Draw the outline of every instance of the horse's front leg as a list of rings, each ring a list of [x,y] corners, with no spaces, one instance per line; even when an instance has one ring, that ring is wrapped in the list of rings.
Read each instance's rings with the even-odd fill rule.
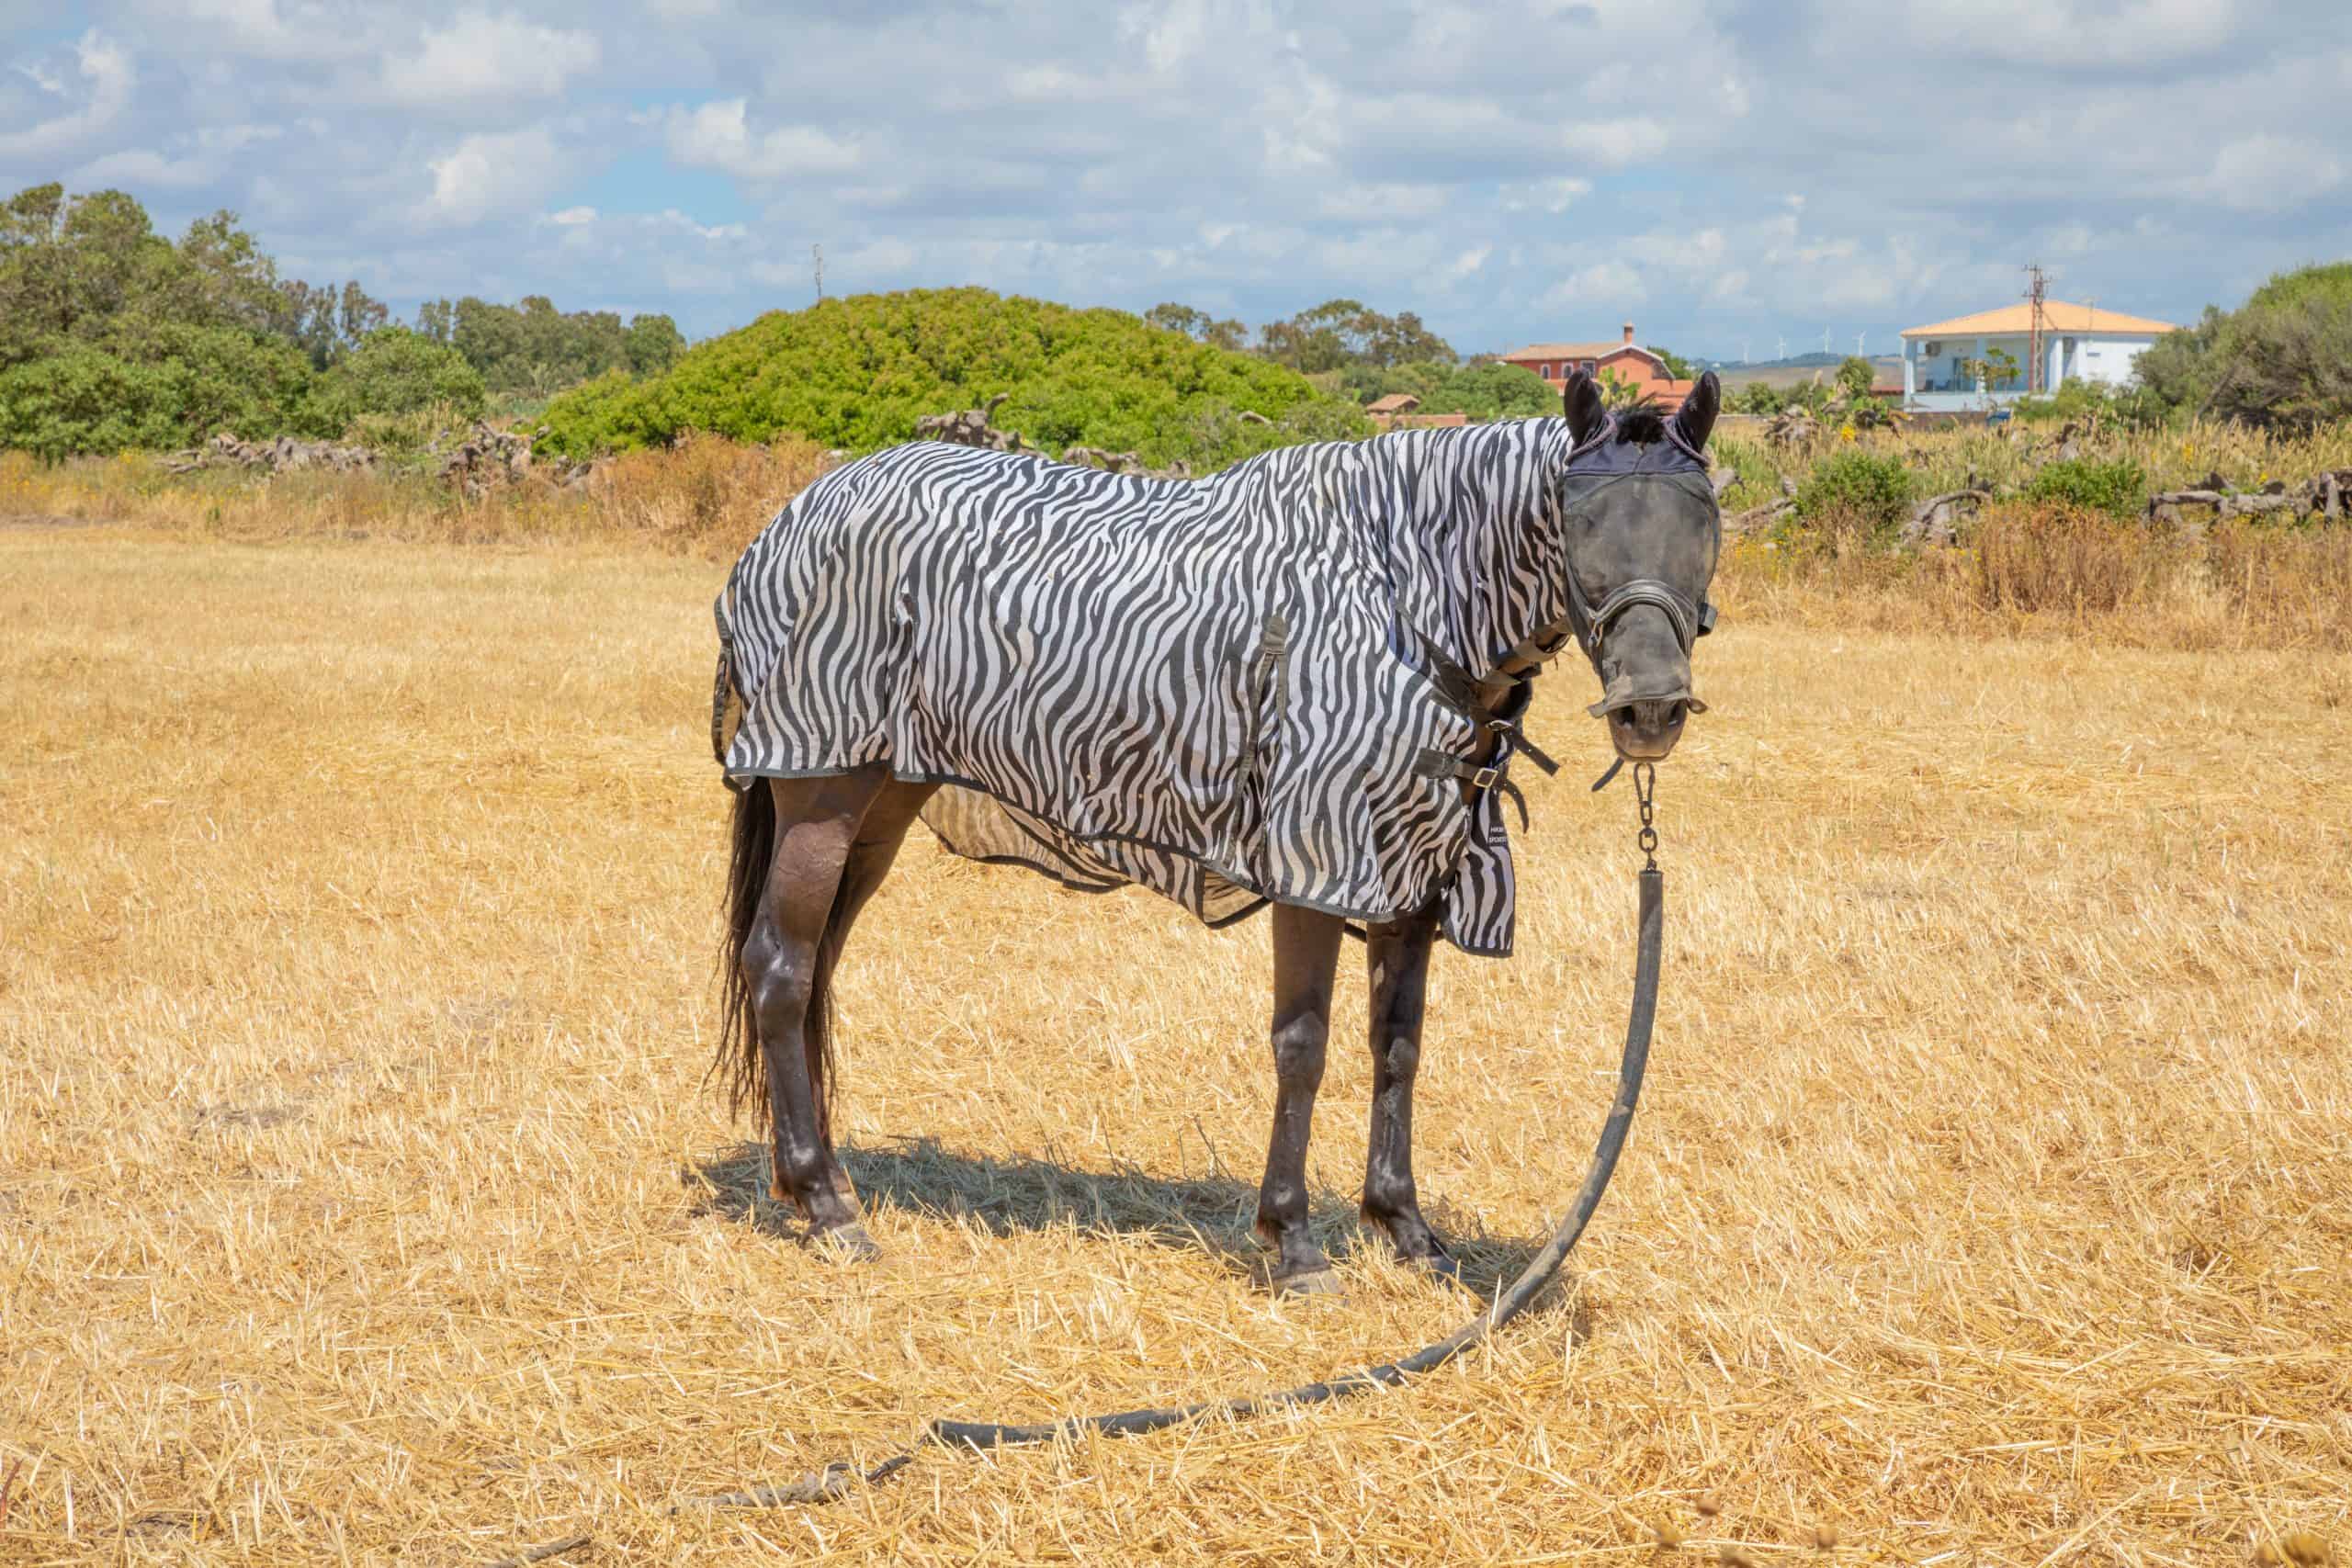
[[[1428,971],[1438,922],[1435,908],[1371,929],[1367,946],[1370,980],[1370,1034],[1374,1076],[1366,1173],[1361,1209],[1364,1219],[1387,1237],[1400,1260],[1453,1278],[1459,1269],[1420,1213],[1411,1160],[1412,1100],[1419,1059]]]
[[[1280,1292],[1312,1292],[1335,1289],[1328,1259],[1309,1236],[1306,1162],[1314,1103],[1324,1071],[1331,998],[1343,921],[1317,911],[1278,905],[1273,908],[1275,993],[1272,1039],[1277,1078],[1275,1111],[1255,1226],[1259,1237],[1277,1253],[1271,1281]]]

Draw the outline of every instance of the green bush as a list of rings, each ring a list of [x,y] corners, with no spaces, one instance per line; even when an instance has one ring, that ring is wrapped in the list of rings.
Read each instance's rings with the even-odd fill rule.
[[[2336,262],[2277,275],[2236,310],[2226,314],[2210,305],[2197,326],[2160,337],[2135,361],[2135,373],[2168,407],[2262,427],[2306,431],[2352,417],[2352,262]]]
[[[404,415],[445,405],[463,419],[478,418],[486,404],[486,393],[481,378],[454,348],[435,343],[403,327],[387,327],[372,333],[317,380],[308,419],[321,434],[341,434],[363,415]]]
[[[1912,496],[1912,479],[1901,457],[1845,449],[1819,460],[1800,484],[1796,494],[1797,513],[1808,523],[1851,521],[1875,536],[1894,530],[1906,521]]]
[[[168,447],[181,444],[180,388],[176,379],[162,367],[139,365],[82,344],[61,344],[52,353],[0,369],[0,446],[28,450],[47,462],[79,454],[110,455],[130,449]]]
[[[2169,412],[2162,397],[2138,382],[2116,389],[2096,381],[2077,379],[2065,382],[2052,396],[2018,398],[2011,406],[2013,415],[2023,423],[2042,423],[2093,417],[2107,419],[2127,429],[2153,429],[2165,423]]]
[[[2120,518],[2133,517],[2143,512],[2148,493],[2147,477],[2141,468],[2127,457],[2110,460],[2070,459],[2052,461],[2035,472],[2025,491],[2029,499],[2103,512]]]
[[[1010,394],[994,422],[1052,451],[1075,444],[1135,452],[1154,466],[1182,460],[1201,470],[1295,441],[1369,434],[1370,423],[1351,400],[1319,391],[1296,372],[1106,310],[1080,310],[974,288],[835,298],[797,312],[776,312],[688,350],[666,373],[637,383],[608,376],[557,397],[546,409],[544,450],[575,456],[662,445],[693,430],[757,444],[786,432],[828,446],[865,452],[910,438],[918,416],[977,406],[1000,390]],[[1262,415],[1270,424],[1240,419],[1243,412]]]
[[[221,431],[261,439],[305,428],[311,372],[301,350],[284,341],[231,328],[143,321],[121,323],[97,344],[51,339],[39,355],[0,371],[0,447],[19,447],[51,461],[69,456],[193,446]]]

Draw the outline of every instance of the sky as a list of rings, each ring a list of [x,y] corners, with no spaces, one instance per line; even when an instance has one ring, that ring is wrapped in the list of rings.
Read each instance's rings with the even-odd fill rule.
[[[1644,342],[1731,359],[1821,348],[1893,352],[1900,329],[2013,301],[2039,260],[2056,297],[2186,323],[2286,267],[2352,255],[2352,41],[2338,0],[2254,5],[2246,0],[1630,0],[1307,4],[1305,0],[977,0],[756,5],[739,0],[390,6],[329,0],[0,0],[0,194],[46,181],[132,192],[169,233],[220,208],[236,211],[290,276],[357,281],[404,316],[431,297],[549,295],[560,308],[666,311],[696,338],[813,299],[812,246],[821,246],[827,294],[965,284],[1136,311],[1170,299],[1256,324],[1341,295],[1421,317],[1463,353],[1611,336],[1629,320]]]

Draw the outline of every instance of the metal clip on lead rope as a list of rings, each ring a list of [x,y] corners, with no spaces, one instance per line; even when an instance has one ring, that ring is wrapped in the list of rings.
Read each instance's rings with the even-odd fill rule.
[[[1655,857],[1659,840],[1654,825],[1655,764],[1648,761],[1634,763],[1632,777],[1638,805],[1640,826],[1636,838],[1637,846],[1645,857],[1645,871],[1654,873],[1658,870]]]

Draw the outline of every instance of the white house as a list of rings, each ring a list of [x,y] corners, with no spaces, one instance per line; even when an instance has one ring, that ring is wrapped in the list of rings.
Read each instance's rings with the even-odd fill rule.
[[[1926,412],[1954,412],[2011,401],[2027,393],[2032,307],[2022,302],[1902,332],[1905,407]],[[2086,379],[2119,387],[2132,379],[2133,362],[2159,335],[2179,330],[2175,324],[2052,299],[2043,301],[2043,394],[2052,392],[2068,380]],[[1969,361],[1985,359],[1990,350],[2005,351],[2016,370],[2000,381],[1987,382],[1962,367]]]

